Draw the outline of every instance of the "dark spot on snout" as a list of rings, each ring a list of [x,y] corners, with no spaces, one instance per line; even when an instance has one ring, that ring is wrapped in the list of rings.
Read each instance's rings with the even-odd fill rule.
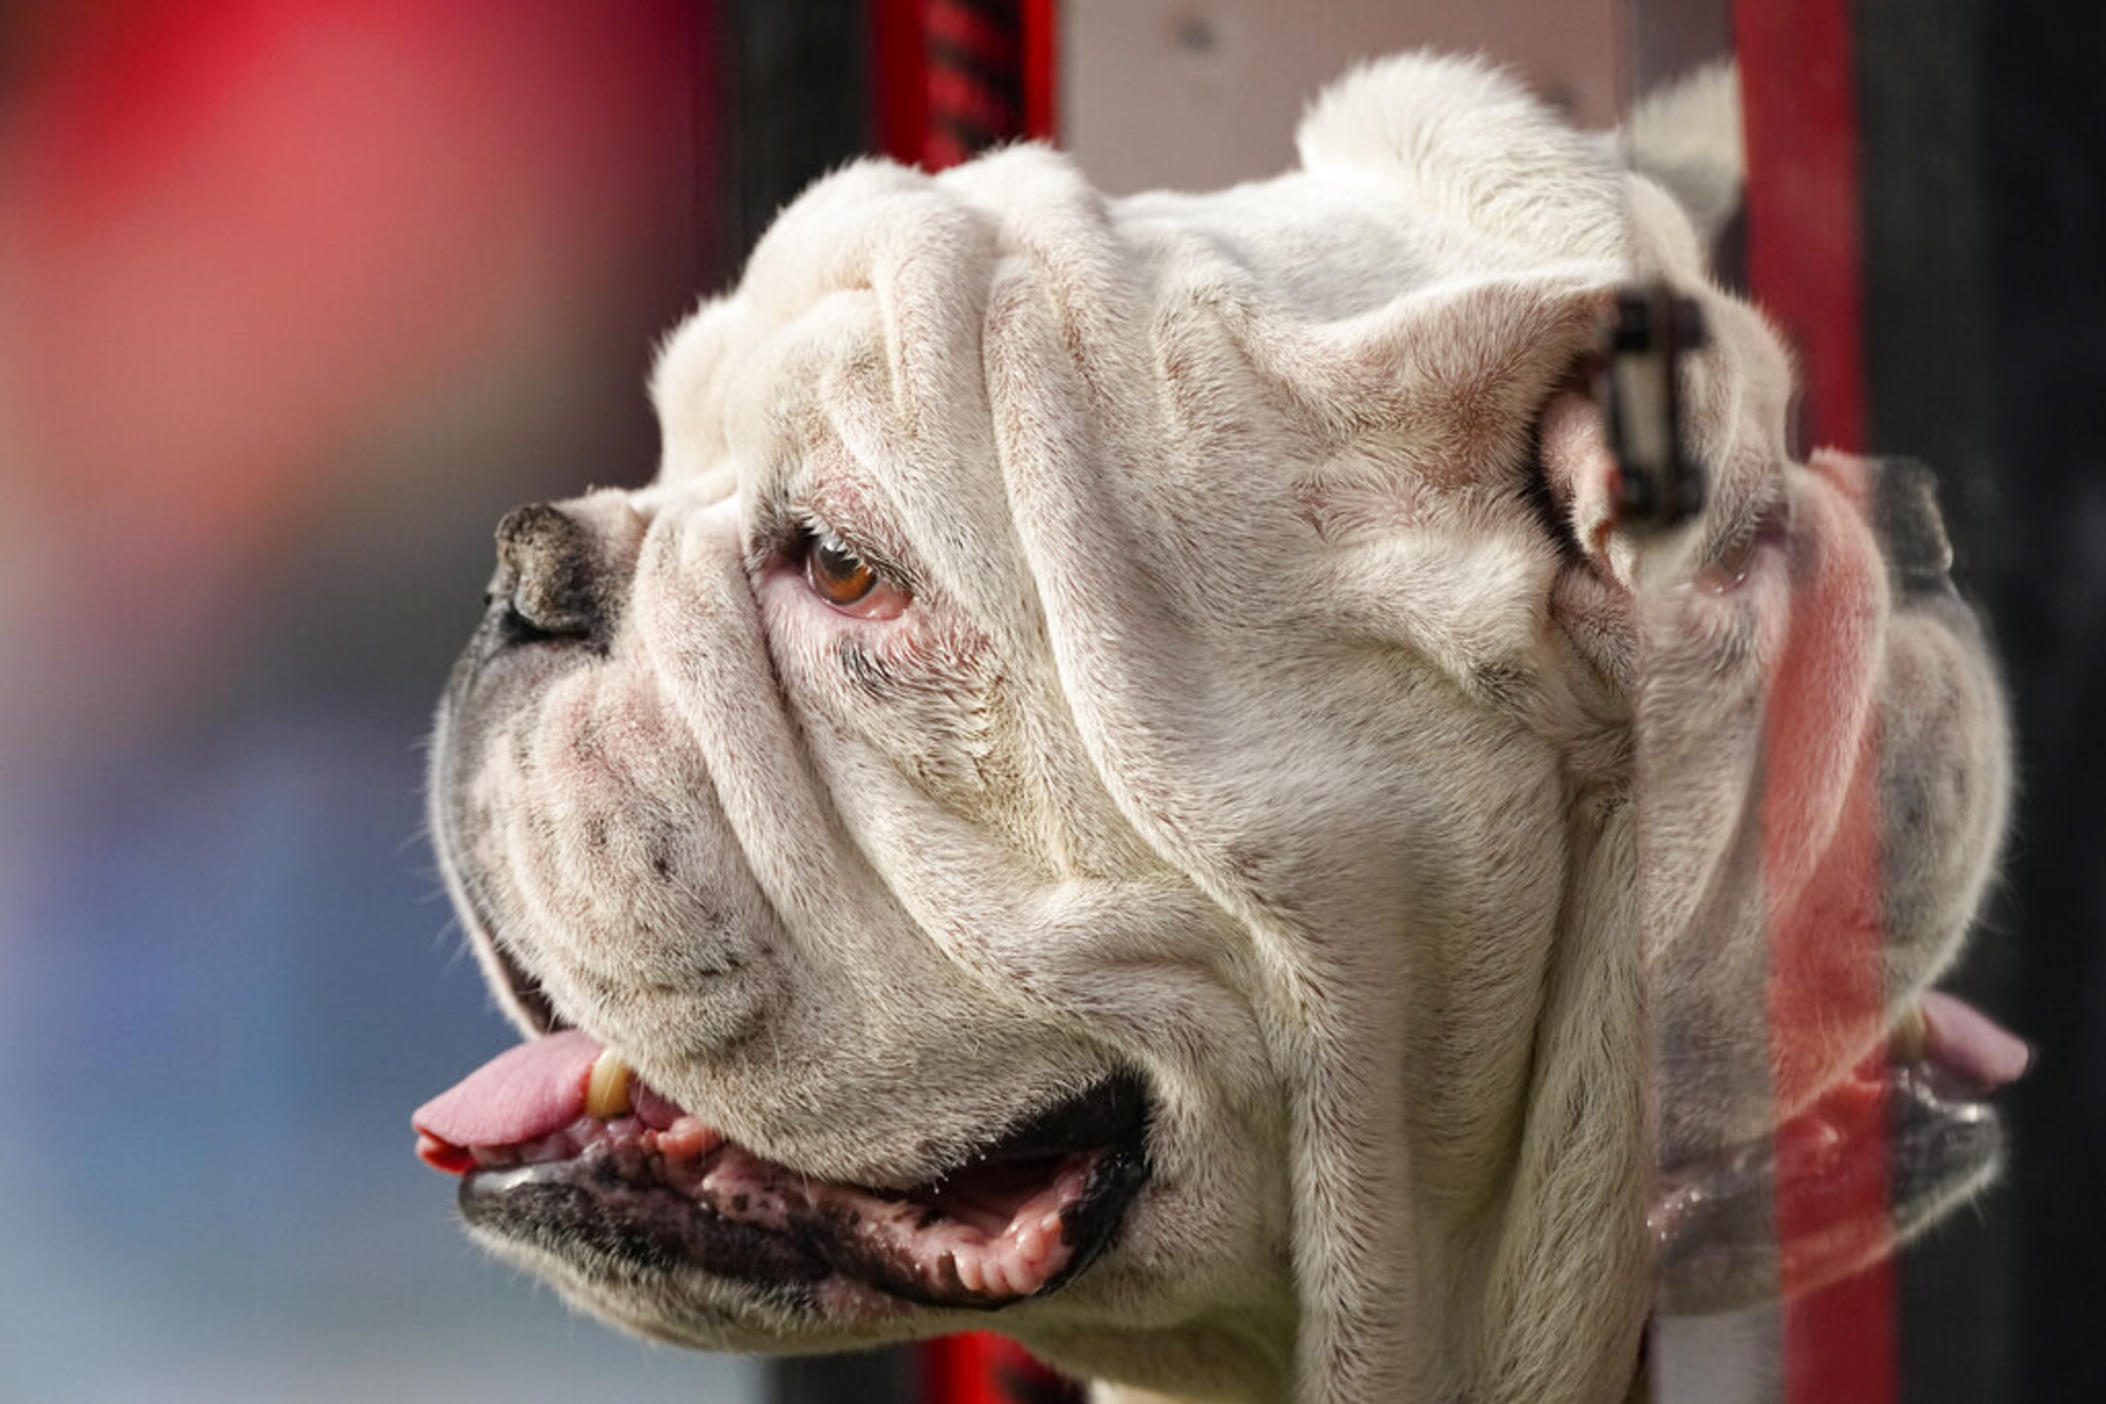
[[[835,661],[849,682],[868,697],[881,698],[890,690],[894,680],[889,670],[865,649],[852,641],[844,641],[835,648]]]
[[[1510,661],[1483,662],[1469,670],[1470,685],[1481,698],[1494,706],[1510,708],[1519,706],[1525,701],[1530,690],[1530,677],[1524,669]]]

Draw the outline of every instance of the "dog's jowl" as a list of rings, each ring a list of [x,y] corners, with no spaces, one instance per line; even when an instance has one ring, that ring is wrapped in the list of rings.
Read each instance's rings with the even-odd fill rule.
[[[1944,582],[1930,500],[1905,486],[1908,551],[1881,553],[1893,469],[1786,449],[1787,357],[1758,314],[1709,282],[1698,233],[1672,197],[1482,64],[1407,56],[1350,75],[1310,109],[1295,171],[1223,192],[1106,198],[1053,151],[1020,146],[936,176],[869,161],[827,177],[779,216],[735,289],[704,304],[665,345],[652,384],[665,450],[651,486],[518,509],[502,521],[486,616],[446,691],[434,751],[430,810],[448,886],[493,988],[527,1040],[417,1111],[420,1154],[454,1174],[470,1234],[610,1322],[695,1347],[813,1351],[992,1326],[1079,1376],[1186,1399],[1619,1400],[1632,1390],[1649,1313],[1720,1309],[1819,1284],[1934,1219],[1993,1174],[1998,1138],[1980,1098],[2023,1066],[2017,1040],[1929,985],[1949,963],[1992,869],[2009,783],[1999,692],[1974,621]],[[1685,450],[1708,474],[1703,511],[1674,528],[1628,522],[1596,382],[1618,290],[1646,283],[1693,301],[1707,336],[1679,368]],[[1905,1097],[1883,1239],[1850,1219],[1779,1261],[1788,1124],[1850,1174],[1840,1099],[1887,1040]],[[1806,1019],[1779,1021],[1763,992],[1803,987]]]

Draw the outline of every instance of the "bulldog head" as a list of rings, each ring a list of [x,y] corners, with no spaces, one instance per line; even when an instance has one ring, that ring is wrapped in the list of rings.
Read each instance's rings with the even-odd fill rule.
[[[1404,57],[1348,77],[1304,121],[1299,171],[1215,194],[1103,198],[1055,152],[1015,148],[935,177],[871,161],[823,180],[777,220],[733,293],[707,302],[665,344],[652,384],[666,448],[653,485],[516,510],[501,523],[489,608],[440,709],[430,804],[447,883],[500,1001],[530,1039],[418,1113],[426,1159],[457,1172],[472,1235],[599,1315],[649,1335],[710,1348],[816,1351],[993,1325],[1075,1372],[1206,1398],[1614,1398],[1628,1385],[1652,1291],[1647,1219],[1656,1155],[1693,1173],[1837,1084],[1948,960],[1987,876],[2006,780],[1996,691],[1969,616],[1940,592],[1908,597],[1891,582],[1847,461],[1797,465],[1785,451],[1786,360],[1756,314],[1710,288],[1681,211],[1481,64]],[[1762,805],[1764,712],[1794,639],[1829,641],[1791,683],[1819,701],[1827,767],[1788,800],[1808,817],[1800,868],[1819,868],[1851,775],[1894,781],[1879,1011],[1770,1077],[1765,1028],[1703,1016],[1763,989],[1763,913],[1800,889],[1741,860]],[[1651,536],[1620,522],[1600,410],[1585,393],[1615,288],[1663,277],[1700,301],[1712,337],[1685,373],[1692,449],[1713,473],[1710,505],[1693,527]],[[1706,1302],[1754,1292],[1775,1266],[1756,1246],[1690,1266]],[[1710,1068],[1755,1058],[1763,1086],[1719,1074],[1650,1091],[1656,1022],[1663,1044]],[[1938,1204],[1987,1172],[1978,1146],[1935,1167]]]

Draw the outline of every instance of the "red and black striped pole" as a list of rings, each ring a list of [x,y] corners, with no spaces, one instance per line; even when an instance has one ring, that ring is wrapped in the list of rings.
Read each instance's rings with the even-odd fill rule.
[[[878,125],[883,149],[896,159],[936,171],[960,162],[990,146],[1019,139],[1052,139],[1057,133],[1056,74],[1058,17],[1056,0],[873,0]]]

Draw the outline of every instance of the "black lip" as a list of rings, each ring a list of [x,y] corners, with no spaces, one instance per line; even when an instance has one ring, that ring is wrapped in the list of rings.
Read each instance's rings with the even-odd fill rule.
[[[440,869],[452,879],[457,912],[468,941],[491,957],[486,969],[502,980],[503,988],[495,991],[500,1005],[538,1035],[566,1026],[537,980],[499,937],[500,924],[464,841],[467,786],[461,768],[479,743],[478,716],[470,703],[486,664],[499,646],[495,636],[501,626],[495,614],[486,609],[484,620],[454,665],[440,703],[432,741],[434,761],[428,797],[432,841]]]
[[[658,1183],[618,1156],[590,1150],[570,1160],[467,1172],[457,1190],[460,1211],[470,1226],[568,1258],[624,1281],[641,1272],[667,1275],[696,1270],[766,1291],[786,1304],[810,1303],[814,1287],[830,1276],[848,1278],[918,1306],[997,1311],[1024,1299],[970,1291],[954,1278],[930,1284],[914,1264],[874,1252],[854,1227],[818,1214],[798,1216],[779,1229],[727,1217],[706,1203]],[[1098,1152],[1081,1195],[1062,1217],[1061,1237],[1070,1250],[1069,1262],[1032,1297],[1056,1293],[1092,1264],[1111,1243],[1151,1173],[1146,1151],[1148,1100],[1139,1078],[1122,1073],[1006,1132],[967,1163],[1000,1164],[1090,1150]]]
[[[1739,1308],[1775,1294],[1779,1254],[1774,1216],[1775,1142],[1759,1138],[1669,1174],[1654,1198],[1650,1219],[1660,1291],[1659,1308],[1672,1315],[1699,1315]],[[1886,1095],[1888,1155],[1878,1161],[1856,1160],[1829,1181],[1800,1189],[1818,1191],[1812,1217],[1847,1227],[1847,1214],[1868,1200],[1862,1175],[1876,1171],[1884,1177],[1887,1209],[1897,1238],[1906,1239],[1950,1190],[1990,1170],[2001,1158],[2004,1140],[1999,1119],[1992,1107],[1935,1070],[1916,1064],[1893,1067]],[[1833,1276],[1863,1265],[1839,1262]],[[1823,1201],[1834,1206],[1824,1214],[1818,1207]]]
[[[1004,1134],[972,1160],[985,1163],[1007,1163],[1088,1148],[1140,1142],[1145,1130],[1147,1100],[1139,1078],[1124,1072],[1038,1114]]]
[[[1055,1293],[1089,1267],[1110,1244],[1131,1205],[1150,1177],[1151,1169],[1141,1144],[1114,1147],[1099,1161],[1079,1203],[1062,1218],[1062,1239],[1073,1251],[1068,1264],[1046,1284],[1040,1294]]]
[[[710,1208],[666,1188],[629,1181],[611,1158],[586,1157],[576,1160],[502,1170],[479,1170],[462,1177],[457,1205],[469,1225],[564,1256],[618,1271],[640,1269],[666,1274],[703,1264],[715,1276],[794,1294],[832,1272],[827,1261],[793,1237],[720,1216]]]

